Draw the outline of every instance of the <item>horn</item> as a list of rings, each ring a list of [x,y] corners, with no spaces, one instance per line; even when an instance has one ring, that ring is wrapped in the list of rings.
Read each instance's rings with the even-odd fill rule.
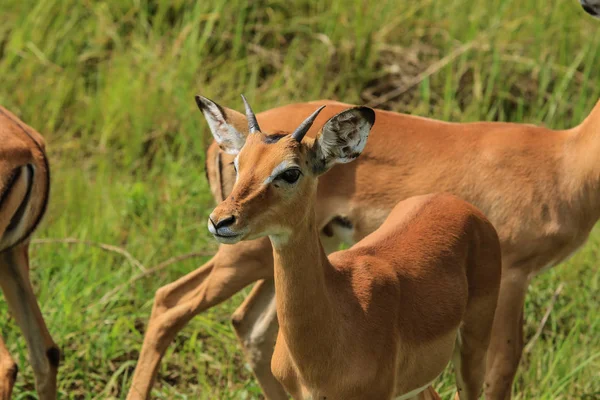
[[[310,128],[314,122],[314,121],[323,108],[325,108],[325,105],[323,105],[314,112],[298,126],[298,128],[292,133],[292,137],[299,142],[301,142],[303,138]]]
[[[257,121],[256,117],[251,108],[244,95],[242,94],[241,96],[243,100],[245,107],[246,116],[248,121],[248,125],[249,131],[250,134],[254,133],[261,132],[260,128]]]

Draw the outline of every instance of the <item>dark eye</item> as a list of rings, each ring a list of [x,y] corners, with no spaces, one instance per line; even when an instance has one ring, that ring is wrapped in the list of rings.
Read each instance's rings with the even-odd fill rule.
[[[277,176],[278,181],[280,179],[290,184],[292,184],[296,182],[299,178],[301,173],[299,169],[295,168],[293,169],[289,169],[283,172]]]

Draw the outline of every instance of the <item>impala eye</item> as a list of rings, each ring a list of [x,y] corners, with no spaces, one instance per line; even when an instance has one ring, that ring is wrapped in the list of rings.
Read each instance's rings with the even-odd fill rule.
[[[278,175],[276,179],[280,179],[290,184],[292,184],[296,182],[299,178],[301,173],[299,169],[295,168],[293,168],[285,171]]]

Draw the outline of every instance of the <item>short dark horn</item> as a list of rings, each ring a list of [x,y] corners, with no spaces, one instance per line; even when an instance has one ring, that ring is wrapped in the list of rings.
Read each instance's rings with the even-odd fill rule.
[[[251,108],[244,95],[242,94],[241,96],[243,100],[245,106],[245,110],[248,123],[249,132],[250,134],[254,133],[261,132],[260,128],[257,121],[256,117]]]
[[[299,142],[301,142],[303,138],[306,134],[314,122],[316,118],[321,111],[326,106],[321,106],[306,119],[300,125],[292,134],[292,137]]]

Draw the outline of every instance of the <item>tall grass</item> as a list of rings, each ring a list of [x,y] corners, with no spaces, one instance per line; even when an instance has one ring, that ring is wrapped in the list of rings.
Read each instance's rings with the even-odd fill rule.
[[[543,124],[559,129],[579,123],[600,96],[600,23],[584,14],[575,0],[550,2],[543,0],[347,1],[135,0],[130,1],[54,0],[3,0],[0,4],[0,102],[46,136],[53,169],[52,203],[37,238],[75,238],[123,246],[147,268],[173,255],[203,249],[209,253],[217,247],[205,232],[205,218],[213,205],[203,173],[204,148],[209,139],[207,128],[192,99],[199,92],[229,107],[241,109],[239,93],[245,93],[257,111],[295,101],[330,98],[454,121],[503,120]],[[32,262],[33,281],[52,334],[65,352],[60,377],[60,398],[87,399],[125,398],[156,288],[196,268],[202,260],[190,260],[120,287],[140,270],[120,255],[85,245],[35,244]],[[596,263],[600,237],[598,233],[574,259],[536,279],[526,302],[526,335],[532,339],[547,309],[552,305],[549,317],[531,351],[525,355],[514,390],[517,399],[600,398],[600,275]],[[246,399],[260,397],[260,390],[244,364],[227,316],[241,300],[242,295],[196,318],[178,337],[164,359],[154,395],[158,398]],[[0,299],[0,331],[21,367],[15,399],[35,397],[24,343]],[[452,392],[452,377],[448,373],[436,384],[447,399]],[[565,289],[552,301],[560,282]]]

